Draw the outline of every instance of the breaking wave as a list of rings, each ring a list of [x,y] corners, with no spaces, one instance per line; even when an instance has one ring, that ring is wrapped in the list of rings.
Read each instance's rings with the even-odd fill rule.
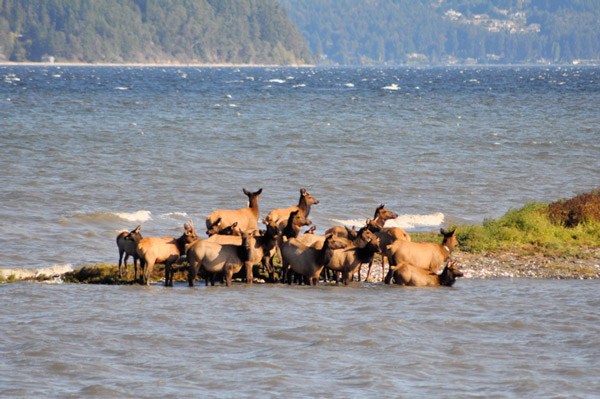
[[[399,215],[397,219],[388,220],[385,225],[385,227],[398,227],[407,230],[429,227],[432,228],[441,226],[444,222],[446,216],[442,213],[437,213],[422,215],[409,215],[411,214]],[[350,227],[364,227],[367,217],[360,219],[349,219],[345,220],[341,219],[330,219],[338,224],[344,225]]]

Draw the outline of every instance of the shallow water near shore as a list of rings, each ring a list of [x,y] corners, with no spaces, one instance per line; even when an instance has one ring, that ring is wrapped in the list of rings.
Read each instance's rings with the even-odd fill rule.
[[[128,286],[55,285],[22,283],[0,285],[0,397],[130,397],[134,398],[171,397],[253,398],[260,397],[482,397],[489,398],[556,397],[582,398],[593,397],[600,391],[600,290],[599,281],[500,279],[496,280],[459,280],[454,288],[414,289],[362,283],[347,287],[321,286],[316,288],[279,285],[235,285],[231,288],[177,285],[173,288]]]

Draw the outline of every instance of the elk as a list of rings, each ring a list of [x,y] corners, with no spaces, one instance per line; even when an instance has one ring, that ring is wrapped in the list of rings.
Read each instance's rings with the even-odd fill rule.
[[[202,268],[208,273],[212,273],[211,283],[214,287],[214,276],[221,271],[224,275],[226,286],[231,286],[234,274],[240,271],[242,267],[248,262],[248,252],[244,245],[221,244],[204,240],[199,240],[189,246],[186,253],[188,262],[188,285],[193,288],[198,271]],[[247,266],[247,282],[252,284],[252,268]],[[209,280],[207,276],[204,284],[208,286]]]
[[[400,265],[406,263],[418,268],[424,269],[436,274],[443,263],[447,261],[453,251],[459,244],[455,236],[455,230],[447,231],[442,228],[439,233],[443,236],[442,244],[427,242],[411,242],[399,240],[387,246],[390,265],[390,269],[385,278],[385,283],[388,284],[393,273],[392,266]]]
[[[398,240],[411,241],[410,236],[403,229],[396,227],[384,227],[386,221],[398,217],[397,213],[387,210],[384,204],[382,204],[376,208],[373,219],[366,222],[367,227],[379,238],[381,247],[381,254],[382,276],[385,276],[385,259],[387,256],[387,246]],[[371,261],[368,266],[367,274],[364,281],[368,281],[371,272],[373,261]],[[361,280],[361,268],[358,269],[358,279]]]
[[[197,236],[192,222],[184,224],[184,234],[178,238],[168,237],[155,237],[143,238],[136,244],[136,252],[141,262],[143,273],[142,283],[149,285],[149,280],[155,264],[160,263],[165,264],[165,286],[173,286],[173,275],[172,264],[176,262],[185,252],[185,246],[197,240]]]
[[[406,262],[390,267],[390,271],[392,274],[391,278],[395,284],[408,286],[421,287],[427,287],[452,286],[458,277],[462,277],[463,273],[459,270],[458,265],[454,262],[448,261],[439,274],[411,265]]]
[[[258,217],[259,213],[258,200],[262,192],[262,188],[255,192],[250,192],[243,188],[243,193],[249,197],[249,203],[248,207],[235,210],[214,210],[206,219],[207,234],[210,236],[227,227],[232,225],[237,222],[237,228],[243,231],[250,230],[258,230]]]
[[[351,228],[346,227],[348,226],[334,226],[326,230],[325,234],[329,234],[330,233],[334,234],[334,235],[342,238],[346,238],[350,240],[353,240],[357,238],[358,234],[354,226]]]
[[[130,255],[133,257],[134,267],[134,280],[137,280],[138,272],[138,256],[136,252],[136,245],[142,238],[140,231],[142,225],[138,225],[136,228],[128,232],[126,231],[120,233],[116,238],[116,243],[118,247],[119,253],[118,273],[118,277],[121,278],[123,274],[122,262],[126,273],[127,270],[127,261]]]
[[[279,237],[279,232],[278,228],[267,224],[267,229],[263,233],[258,235],[253,232],[242,232],[242,241],[241,245],[246,249],[248,259],[245,266],[248,268],[252,269],[253,265],[260,263],[269,275],[270,282],[274,282],[274,271],[273,258],[275,254],[277,246],[277,242]]]
[[[333,234],[327,235],[322,248],[318,249],[307,245],[295,238],[291,238],[284,243],[281,249],[282,257],[283,281],[287,280],[288,284],[291,284],[291,273],[288,273],[288,266],[295,272],[307,278],[310,285],[318,285],[318,281],[325,264],[329,263],[330,258],[334,249],[341,248],[347,244],[332,239]]]
[[[338,282],[338,272],[342,272],[342,280],[344,285],[348,285],[352,279],[355,272],[362,264],[371,262],[375,253],[380,252],[380,244],[377,236],[365,227],[358,231],[358,237],[348,246],[344,248],[334,250],[326,267],[336,272],[336,285]]]
[[[319,204],[319,201],[313,196],[307,192],[305,188],[300,188],[300,196],[298,205],[285,208],[273,209],[264,220],[264,224],[268,224],[276,226],[281,232],[285,228],[290,214],[294,211],[300,211],[306,219],[310,213],[311,205]]]

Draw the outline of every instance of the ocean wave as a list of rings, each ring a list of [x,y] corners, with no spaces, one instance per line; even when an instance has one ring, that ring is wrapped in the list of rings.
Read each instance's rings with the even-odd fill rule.
[[[424,227],[439,227],[444,223],[445,217],[443,213],[437,213],[422,215],[410,215],[412,214],[399,215],[398,218],[386,221],[385,227],[397,227],[408,230]],[[367,216],[363,219],[330,219],[338,224],[344,225],[350,227],[364,227]]]
[[[383,87],[382,89],[385,90],[389,90],[393,91],[401,89],[399,88],[401,87],[394,83]]]
[[[189,217],[187,213],[185,212],[170,212],[159,215],[162,218],[171,218],[178,219],[187,218]]]
[[[151,212],[144,210],[141,210],[133,212],[101,212],[79,213],[73,216],[74,218],[84,220],[98,222],[117,220],[132,222],[142,223],[147,221],[152,220]]]
[[[143,210],[142,210],[130,213],[123,212],[119,212],[113,213],[118,217],[126,221],[135,222],[145,222],[151,220],[152,220],[151,212],[149,211]]]

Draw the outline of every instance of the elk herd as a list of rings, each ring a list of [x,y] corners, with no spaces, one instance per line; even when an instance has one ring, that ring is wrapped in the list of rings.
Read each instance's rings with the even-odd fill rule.
[[[301,234],[301,229],[312,224],[308,217],[312,206],[320,202],[302,187],[298,204],[287,208],[274,209],[262,220],[267,229],[259,230],[259,199],[263,189],[253,192],[243,189],[243,193],[248,197],[248,207],[232,210],[215,210],[206,217],[207,239],[199,237],[192,222],[184,223],[184,233],[179,237],[141,237],[141,225],[128,232],[122,232],[116,238],[119,254],[118,273],[121,278],[129,256],[133,257],[135,280],[148,285],[155,264],[165,264],[165,286],[173,286],[174,264],[185,257],[188,265],[188,284],[192,287],[200,274],[207,284],[213,285],[218,277],[228,286],[232,284],[234,275],[243,270],[247,284],[254,282],[253,266],[260,265],[271,281],[317,285],[320,279],[334,278],[337,284],[341,276],[343,285],[348,285],[356,275],[361,281],[361,266],[367,265],[366,281],[370,276],[375,254],[381,254],[382,275],[386,284],[392,283],[409,286],[452,286],[457,278],[463,276],[456,263],[450,260],[450,255],[458,244],[454,231],[440,230],[443,238],[441,243],[423,242],[412,242],[409,234],[399,227],[384,227],[386,221],[399,216],[381,205],[376,208],[373,219],[367,219],[365,226],[358,230],[336,225],[326,230],[324,235],[315,234],[315,225]],[[276,255],[280,260],[281,268],[276,268],[274,260]],[[390,268],[385,273],[386,258]],[[138,277],[138,260],[140,268]]]

